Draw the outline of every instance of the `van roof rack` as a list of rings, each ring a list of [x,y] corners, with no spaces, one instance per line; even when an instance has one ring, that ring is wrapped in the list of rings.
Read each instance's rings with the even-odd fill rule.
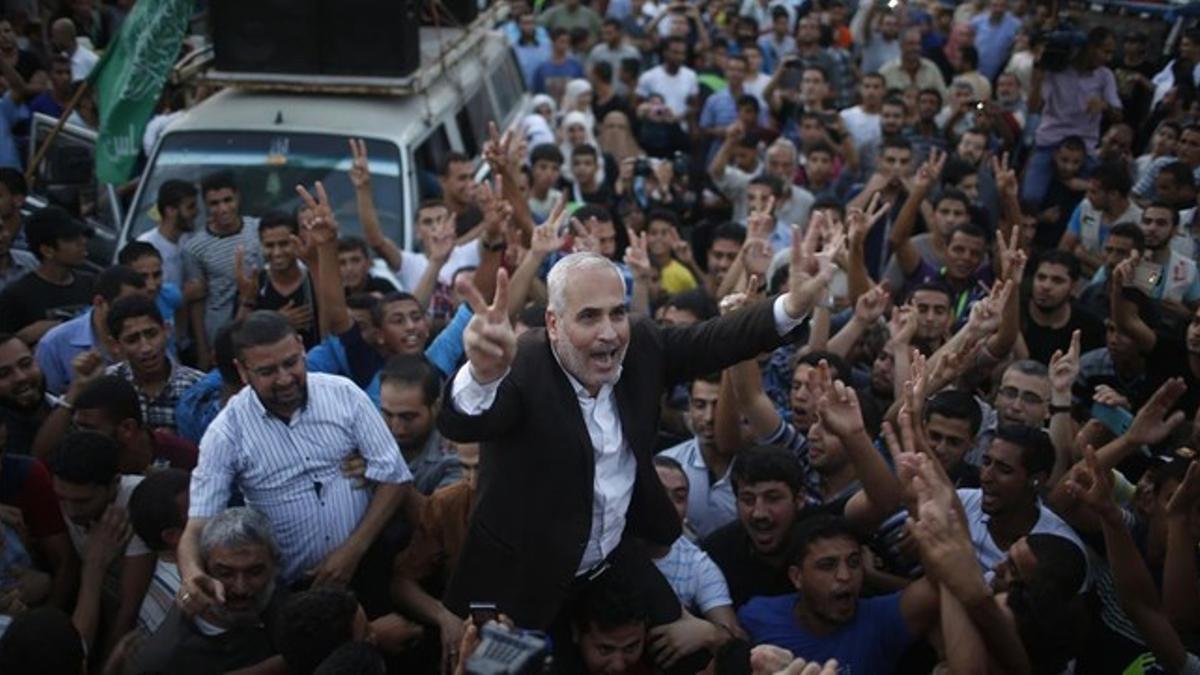
[[[332,75],[230,72],[213,69],[207,70],[202,77],[208,83],[251,91],[387,96],[406,95],[424,91],[463,58],[474,51],[496,25],[509,16],[509,3],[494,2],[465,27],[419,27],[420,65],[409,75],[395,78],[387,77]]]

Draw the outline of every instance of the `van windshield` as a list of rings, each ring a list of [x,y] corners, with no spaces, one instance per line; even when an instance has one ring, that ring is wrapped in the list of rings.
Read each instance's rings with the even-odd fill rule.
[[[348,137],[323,134],[248,131],[244,132],[169,132],[163,139],[134,210],[130,236],[135,237],[157,225],[156,197],[159,188],[166,180],[179,179],[199,185],[204,176],[219,170],[231,170],[240,192],[242,214],[258,217],[271,210],[293,211],[300,203],[294,187],[300,183],[311,189],[315,181],[322,181],[329,195],[343,235],[361,235],[353,188],[348,177],[351,161]],[[404,242],[402,226],[402,193],[399,150],[393,142],[367,139],[366,144],[369,158],[375,204],[383,231],[402,247]],[[202,227],[207,218],[201,199],[197,227]]]

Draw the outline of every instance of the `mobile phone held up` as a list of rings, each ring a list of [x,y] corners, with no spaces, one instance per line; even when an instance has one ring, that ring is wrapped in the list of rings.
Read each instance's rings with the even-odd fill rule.
[[[479,602],[473,602],[469,604],[469,612],[473,624],[481,629],[488,623],[499,619],[499,613],[495,603]]]

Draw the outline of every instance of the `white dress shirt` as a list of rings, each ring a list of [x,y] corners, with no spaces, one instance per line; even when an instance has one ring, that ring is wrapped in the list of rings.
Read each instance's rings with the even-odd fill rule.
[[[636,476],[636,459],[624,436],[611,384],[603,386],[596,396],[592,397],[578,380],[564,369],[566,375],[576,393],[595,456],[594,491],[591,528],[587,545],[577,570],[577,575],[587,572],[601,563],[619,544],[623,530]],[[472,374],[470,365],[466,364],[458,370],[452,383],[451,400],[456,409],[466,415],[480,415],[492,407],[504,376],[485,384],[479,383]],[[784,310],[784,297],[780,296],[774,301],[773,310],[776,327],[780,335],[785,335],[803,322],[808,315],[793,320]]]

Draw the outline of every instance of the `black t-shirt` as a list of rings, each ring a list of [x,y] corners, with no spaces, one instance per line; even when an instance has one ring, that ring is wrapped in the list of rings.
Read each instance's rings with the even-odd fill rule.
[[[67,285],[61,285],[50,283],[34,272],[30,272],[6,287],[0,294],[0,330],[14,333],[38,321],[47,319],[66,320],[74,317],[86,310],[91,304],[94,279],[91,275],[75,272]]]
[[[348,292],[347,296],[361,293],[386,295],[397,291],[398,289],[388,280],[380,277],[368,276],[364,287],[360,290],[353,292]]]
[[[598,124],[602,124],[606,116],[610,113],[616,111],[624,113],[631,124],[634,118],[634,113],[631,105],[628,99],[619,95],[615,95],[604,103],[594,102],[592,107],[594,116]]]
[[[1105,330],[1102,322],[1089,313],[1073,305],[1070,318],[1062,328],[1049,328],[1037,325],[1030,317],[1028,301],[1022,305],[1022,333],[1032,359],[1048,365],[1052,356],[1056,350],[1061,350],[1065,353],[1070,347],[1072,332],[1077,329],[1081,331],[1081,353],[1105,346]]]
[[[270,281],[266,271],[260,273],[259,290],[256,309],[265,310],[278,310],[291,303],[296,307],[308,305],[312,307],[312,318],[308,327],[299,331],[307,350],[319,344],[320,340],[315,288],[310,275],[305,271],[303,282],[293,292],[286,296],[280,294]]]
[[[701,547],[717,565],[725,576],[734,608],[739,608],[753,597],[781,595],[794,592],[795,588],[788,577],[786,563],[778,567],[771,565],[758,556],[740,521],[735,520],[713,532],[700,543]]]

